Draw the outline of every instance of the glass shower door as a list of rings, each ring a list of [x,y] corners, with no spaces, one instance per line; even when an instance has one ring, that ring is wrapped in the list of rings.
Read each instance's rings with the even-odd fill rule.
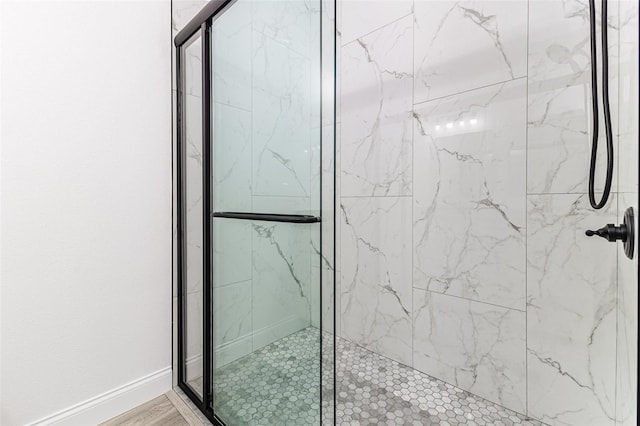
[[[334,187],[334,141],[335,1],[314,0],[212,0],[176,35],[178,91],[178,152],[179,317],[178,338],[179,386],[214,424],[333,424],[335,414],[334,249],[335,196]],[[327,26],[323,34],[321,22]]]
[[[319,424],[321,413],[321,356],[320,295],[321,279],[320,256],[321,227],[320,198],[320,84],[319,3],[312,1],[263,1],[237,0],[223,13],[214,18],[210,29],[211,85],[211,223],[212,325],[213,343],[211,373],[212,410],[225,424]]]

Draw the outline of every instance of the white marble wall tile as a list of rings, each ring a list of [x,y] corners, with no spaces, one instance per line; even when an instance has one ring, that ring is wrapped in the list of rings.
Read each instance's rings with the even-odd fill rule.
[[[308,225],[253,221],[252,225],[253,229],[253,270],[253,322],[254,336],[253,343],[254,351],[276,340],[310,325],[311,311],[310,275],[311,271],[309,248],[309,230],[312,225]]]
[[[639,130],[639,105],[638,98],[640,78],[639,69],[639,42],[638,17],[639,9],[638,2],[629,0],[621,0],[620,5],[620,51],[619,74],[620,79],[619,96],[619,149],[617,158],[619,166],[618,192],[638,192],[638,162],[639,154],[638,150]]]
[[[311,325],[319,329],[322,324],[322,331],[326,333],[335,333],[334,324],[334,316],[335,308],[340,305],[334,305],[333,271],[325,266],[322,269],[318,267],[312,267],[311,274]]]
[[[587,0],[575,1],[531,1],[529,9],[530,18],[528,71],[529,81],[528,134],[528,193],[587,193],[592,128],[588,5]],[[617,6],[609,8],[609,79],[610,101],[615,150],[618,143],[617,95],[618,91],[618,18]],[[601,190],[604,185],[606,150],[603,111],[600,106],[600,128],[599,137],[600,145],[596,178],[596,189]],[[613,191],[617,187],[616,178],[617,172],[614,168]],[[597,2],[598,33],[599,35],[599,2]]]
[[[253,31],[252,36],[253,69],[252,88],[254,92],[263,93],[282,98],[296,97],[305,101],[306,111],[308,114],[310,101],[309,97],[310,71],[310,59],[299,53],[286,47],[267,36],[257,31]]]
[[[415,85],[415,102],[420,102],[524,76],[526,72],[527,14],[527,1],[493,1],[415,0],[415,43],[414,47]]]
[[[174,39],[178,32],[183,29],[186,24],[205,6],[208,0],[171,0],[172,14],[172,21],[171,19],[172,33],[171,47],[172,51],[172,69],[175,69],[175,55],[176,51],[174,43]],[[172,79],[172,90],[176,90],[176,82],[175,75]]]
[[[194,40],[189,44],[182,47],[183,51],[183,58],[184,64],[183,68],[184,76],[184,93],[189,96],[196,97],[200,99],[202,98],[202,42],[200,37],[191,39]]]
[[[212,61],[214,77],[213,82],[213,94],[214,102],[231,105],[251,111],[251,71],[252,47],[251,43],[252,15],[252,5],[251,0],[239,0],[222,15],[212,23]]]
[[[414,317],[413,366],[419,370],[453,384],[489,400],[521,413],[525,411],[526,391],[526,324],[524,312],[472,301],[422,290],[414,289],[413,303]]]
[[[321,65],[322,79],[322,89],[321,108],[322,118],[321,122],[322,126],[332,125],[335,121],[335,109],[336,105],[335,88],[335,72],[337,56],[336,51],[337,47],[336,43],[335,20],[336,6],[334,0],[322,0],[322,14],[321,18],[322,32],[322,40],[321,49],[322,61]]]
[[[254,31],[253,90],[253,117],[252,121],[253,137],[253,194],[275,196],[309,196],[311,135],[310,86],[310,61],[299,54]]]
[[[321,293],[320,289],[321,287],[321,279],[320,268],[316,266],[312,266],[311,270],[310,283],[311,310],[310,319],[311,326],[318,328],[320,328],[321,319],[321,299],[320,301]]]
[[[214,138],[212,159],[214,180],[213,185],[214,211],[251,211],[252,193],[252,144],[251,113],[242,109],[222,104],[215,103],[213,107],[214,111],[212,119]]]
[[[617,351],[616,374],[616,425],[623,425],[628,426],[637,425],[637,375],[638,353],[638,218],[637,208],[638,204],[638,194],[620,194],[618,198],[618,223],[622,223],[625,210],[629,207],[633,207],[635,215],[635,233],[636,239],[633,259],[628,259],[624,253],[622,244],[618,242],[618,279],[617,302]]]
[[[208,3],[208,0],[171,0],[172,8],[172,27],[176,33],[183,29],[186,24]]]
[[[250,280],[252,276],[251,268],[252,230],[251,222],[247,221],[221,218],[212,218],[212,242],[214,251],[212,260],[213,276],[213,286],[218,287],[238,282]]]
[[[309,186],[310,194],[310,205],[311,209],[320,212],[321,196],[321,179],[323,178],[323,174],[324,160],[322,150],[324,148],[324,144],[323,140],[326,132],[321,128],[315,128],[310,131],[310,176],[310,182]]]
[[[371,350],[405,364],[411,365],[411,199],[407,197],[362,197],[358,198],[341,198],[341,242],[342,261],[341,282],[341,308],[342,336]]]
[[[342,102],[341,196],[394,196],[411,194],[411,151],[412,59],[411,55],[413,26],[411,17],[407,16],[349,44],[342,47]]]
[[[202,126],[201,99],[187,94],[185,102],[186,157],[185,164],[185,190],[183,194],[186,211],[185,215],[186,225],[185,233],[186,259],[186,287],[188,292],[201,291],[202,287],[203,262],[202,239],[203,228],[202,181]]]
[[[324,332],[336,334],[335,317],[336,313],[340,308],[340,295],[336,292],[336,288],[334,284],[334,270],[324,265],[321,269],[321,292],[320,309],[323,333]]]
[[[202,292],[194,292],[186,295],[185,302],[185,315],[186,319],[184,324],[185,330],[185,359],[186,363],[185,370],[185,374],[189,380],[202,376],[203,336],[202,318],[203,316],[203,297]],[[198,392],[203,392],[199,388]]]
[[[312,252],[312,266],[319,267],[321,262],[320,251],[320,239],[322,239],[323,262],[333,269],[334,244],[335,208],[334,175],[335,171],[334,140],[334,125],[328,125],[322,127],[322,158],[320,171],[319,149],[313,149],[312,158],[311,196],[310,200],[312,214],[319,214],[322,218],[322,234],[313,232],[311,236]]]
[[[309,197],[288,197],[266,196],[259,196],[255,195],[252,197],[253,211],[261,213],[295,214],[315,214],[311,207],[311,203]]]
[[[319,35],[319,27],[317,23],[312,23],[313,10],[317,10],[318,0],[253,0],[253,20],[252,24],[255,31],[302,55],[308,56],[318,53],[317,46],[311,46],[316,31]]]
[[[376,30],[411,13],[413,6],[413,1],[409,0],[378,0],[374,2],[363,0],[344,0],[338,2],[342,9],[341,12],[342,19],[341,28],[342,39],[345,44]]]
[[[414,162],[414,196],[413,237],[414,251],[413,282],[414,287],[518,309],[525,310],[525,279],[526,171],[525,167],[526,131],[526,80],[520,79],[416,105],[414,115]]]
[[[616,221],[616,202],[615,195],[608,210],[595,212],[590,208],[587,195],[554,194],[528,196],[528,267],[527,335],[528,373],[528,414],[551,424],[592,425],[613,425],[614,411],[616,345],[616,246],[598,237],[587,238],[584,233],[586,229],[597,229],[607,223]]]
[[[216,356],[216,366],[220,366],[246,355],[252,351],[252,285],[250,280],[214,288],[213,293],[213,313],[214,317],[213,321]]]

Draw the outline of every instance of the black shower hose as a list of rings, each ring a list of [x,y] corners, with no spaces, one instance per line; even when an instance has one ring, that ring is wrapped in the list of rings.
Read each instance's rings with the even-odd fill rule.
[[[606,179],[601,200],[598,203],[595,198],[595,190],[594,185],[598,145],[599,119],[598,109],[597,82],[596,24],[595,0],[589,0],[590,16],[591,73],[593,123],[592,138],[592,144],[588,187],[590,204],[595,209],[600,209],[605,206],[610,194],[612,182],[614,159],[614,151],[609,99],[608,80],[608,61],[607,8],[607,0],[602,0],[601,14],[602,72],[602,80],[604,120],[606,134],[607,152],[607,162]]]

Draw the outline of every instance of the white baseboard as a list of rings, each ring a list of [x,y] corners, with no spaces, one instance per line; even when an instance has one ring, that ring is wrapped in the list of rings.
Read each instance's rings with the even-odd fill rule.
[[[107,392],[65,409],[29,424],[26,426],[43,426],[47,425],[68,426],[80,426],[95,425],[110,419],[169,391],[172,387],[172,367],[167,367]]]

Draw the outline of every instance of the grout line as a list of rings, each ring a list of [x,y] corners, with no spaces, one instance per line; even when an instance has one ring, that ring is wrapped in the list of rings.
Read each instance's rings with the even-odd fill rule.
[[[488,84],[457,92],[433,98],[428,99],[415,103],[414,99],[414,106],[425,104],[431,102],[448,98],[475,91],[482,89],[489,88],[495,86],[503,85],[510,82],[527,79],[527,75],[522,75],[522,76]]]
[[[356,42],[360,39],[368,36],[379,30],[380,30],[405,18],[411,15],[413,15],[413,9],[411,12],[400,17],[396,19],[386,23],[364,34],[360,35],[353,39],[345,43],[342,43],[341,47],[345,47],[349,44]],[[342,42],[342,37],[341,40]]]
[[[252,111],[246,109],[229,103],[216,101],[214,99],[213,104],[216,105],[217,105],[229,107],[234,109],[237,110],[249,113]]]
[[[426,289],[413,286],[413,290],[419,290],[433,294],[451,297],[467,301],[496,307],[509,310],[514,311],[525,313],[526,310],[510,307],[488,302],[479,300],[472,299],[468,298],[447,293],[444,293]]]

